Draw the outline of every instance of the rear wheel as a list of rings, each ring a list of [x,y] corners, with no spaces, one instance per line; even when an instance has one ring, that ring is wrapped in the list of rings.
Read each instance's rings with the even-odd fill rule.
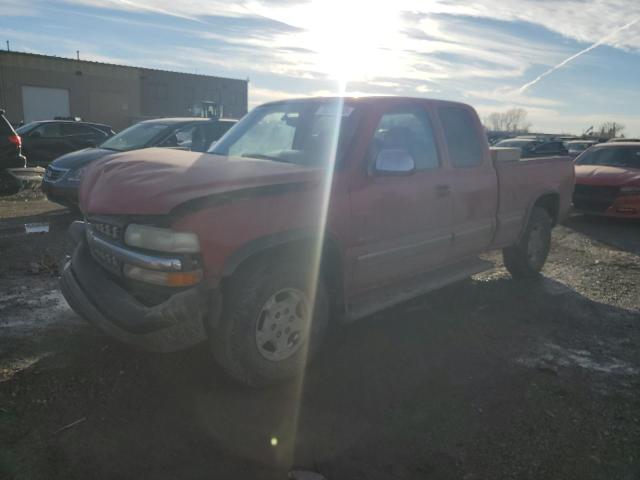
[[[319,280],[316,287],[315,306],[312,297],[314,288],[311,276],[307,269],[301,266],[302,262],[289,259],[271,260],[264,258],[244,267],[231,278],[225,292],[223,312],[219,325],[211,327],[210,343],[213,354],[226,373],[243,384],[256,387],[264,386],[296,376],[303,371],[306,364],[313,356],[322,342],[328,321],[328,300],[323,282]]]
[[[510,273],[515,278],[531,278],[538,275],[545,263],[550,250],[551,238],[552,220],[546,210],[540,207],[534,207],[524,234],[518,243],[503,250],[503,258],[505,266]]]

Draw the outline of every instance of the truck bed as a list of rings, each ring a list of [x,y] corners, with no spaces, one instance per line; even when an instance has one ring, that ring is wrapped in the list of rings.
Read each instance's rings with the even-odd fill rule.
[[[494,158],[494,165],[496,170],[498,182],[498,198],[497,225],[493,246],[497,248],[513,244],[518,238],[525,227],[531,207],[530,203],[532,198],[538,198],[546,194],[557,199],[558,220],[561,221],[569,211],[574,182],[574,168],[572,158],[555,156],[512,160],[498,160]]]

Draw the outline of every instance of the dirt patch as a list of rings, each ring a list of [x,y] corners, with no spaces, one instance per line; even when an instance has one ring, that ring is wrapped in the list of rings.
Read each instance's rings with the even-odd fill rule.
[[[607,225],[575,219],[554,231],[553,250],[541,281],[513,282],[498,261],[496,269],[335,331],[302,381],[256,392],[231,385],[213,364],[205,347],[168,355],[156,355],[124,347],[78,319],[65,308],[55,290],[55,274],[30,274],[18,260],[3,258],[0,311],[2,365],[10,365],[0,386],[0,477],[21,479],[140,478],[284,479],[291,465],[321,472],[327,479],[414,479],[559,478],[602,479],[640,477],[640,270],[640,249],[635,250],[636,226],[616,225],[614,236],[600,230]],[[17,257],[49,249],[50,255],[65,255],[65,235],[55,231],[45,235],[5,238],[0,245]]]

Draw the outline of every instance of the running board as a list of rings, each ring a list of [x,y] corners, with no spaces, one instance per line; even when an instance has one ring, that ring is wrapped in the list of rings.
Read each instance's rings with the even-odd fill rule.
[[[413,277],[396,285],[382,287],[356,297],[347,307],[345,318],[346,322],[354,321],[395,305],[458,281],[463,280],[475,274],[492,269],[496,266],[491,262],[474,258],[445,266],[430,272]]]

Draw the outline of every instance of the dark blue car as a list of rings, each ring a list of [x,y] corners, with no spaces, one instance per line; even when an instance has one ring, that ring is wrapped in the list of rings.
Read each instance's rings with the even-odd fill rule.
[[[42,187],[49,200],[70,207],[76,207],[78,203],[78,188],[83,175],[90,163],[114,153],[152,147],[162,147],[205,152],[213,142],[219,139],[237,121],[231,120],[200,118],[164,118],[140,122],[111,137],[95,148],[88,148],[69,153],[58,158],[48,166],[43,180]]]

